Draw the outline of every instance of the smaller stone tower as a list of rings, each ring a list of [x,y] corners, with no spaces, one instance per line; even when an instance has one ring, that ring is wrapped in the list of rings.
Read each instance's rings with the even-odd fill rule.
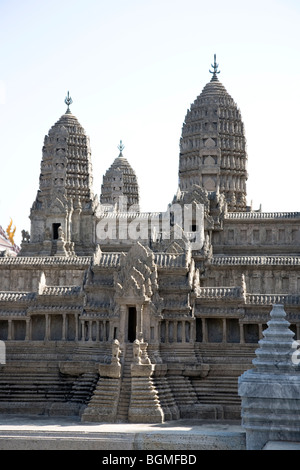
[[[139,212],[139,189],[136,175],[134,171],[127,160],[123,155],[124,146],[121,140],[118,148],[120,152],[118,157],[114,161],[103,177],[103,183],[101,189],[100,201],[103,206],[110,206],[111,210],[118,211],[126,211],[130,210],[135,212]]]
[[[298,342],[293,339],[294,334],[290,328],[290,324],[286,319],[286,313],[282,304],[274,304],[271,313],[271,320],[267,323],[268,327],[263,333],[264,338],[259,341],[259,347],[256,351],[256,357],[252,362],[255,367],[243,373],[239,378],[239,394],[242,399],[242,424],[246,431],[246,442],[247,450],[261,450],[270,441],[293,441],[300,442],[299,417],[300,401],[299,397],[300,375]]]
[[[89,139],[76,117],[71,113],[70,108],[72,101],[68,93],[65,102],[68,106],[66,111],[45,136],[38,192],[30,213],[31,224],[30,243],[22,243],[21,256],[39,255],[44,256],[54,255],[58,256],[75,255],[88,255],[93,253],[95,247],[94,240],[93,217],[97,203],[92,190],[92,174],[91,153]]]

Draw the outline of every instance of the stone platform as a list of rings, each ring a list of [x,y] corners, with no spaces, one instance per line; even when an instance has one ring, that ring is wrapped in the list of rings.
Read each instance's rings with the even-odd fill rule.
[[[151,450],[156,451],[163,450],[167,451],[178,450],[188,451],[199,450],[245,450],[246,446],[245,433],[239,422],[227,422],[221,421],[215,422],[187,420],[172,421],[161,424],[135,424],[123,423],[113,424],[103,423],[99,424],[89,423],[82,423],[79,418],[51,418],[43,416],[26,416],[0,415],[0,450],[108,450],[112,451],[119,450]]]

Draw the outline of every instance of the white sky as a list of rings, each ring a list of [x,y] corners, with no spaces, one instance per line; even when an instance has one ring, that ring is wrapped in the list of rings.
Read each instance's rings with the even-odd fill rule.
[[[5,230],[11,218],[17,229],[15,240],[20,244],[22,228],[30,229],[29,213],[38,188],[44,136],[65,111],[64,99],[69,89],[73,102],[71,110],[90,136],[94,179],[94,193],[99,195],[103,174],[118,155],[117,146],[121,138],[125,146],[124,154],[139,177],[141,210],[164,210],[176,191],[178,182],[179,139],[186,112],[211,77],[209,70],[215,52],[221,73],[218,77],[240,108],[246,131],[248,154],[248,170],[247,199],[257,210],[261,202],[263,211],[300,211],[298,192],[300,167],[299,133],[300,75],[300,0],[180,0],[0,0],[0,224]]]

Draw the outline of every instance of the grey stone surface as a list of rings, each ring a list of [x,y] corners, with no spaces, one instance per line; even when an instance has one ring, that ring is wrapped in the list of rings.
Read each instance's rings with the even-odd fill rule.
[[[103,424],[82,423],[77,419],[64,418],[46,419],[42,417],[30,417],[26,416],[14,417],[10,415],[0,415],[0,450],[145,450],[245,450],[245,433],[239,424],[234,422],[223,422],[225,423],[180,420],[161,424]]]
[[[289,451],[293,450],[300,451],[300,442],[279,441],[268,441],[263,448],[263,450],[279,451],[280,450],[285,451]]]

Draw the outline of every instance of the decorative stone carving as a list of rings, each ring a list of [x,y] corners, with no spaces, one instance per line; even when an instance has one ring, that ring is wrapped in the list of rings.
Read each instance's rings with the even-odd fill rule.
[[[129,250],[128,254],[122,254],[120,260],[120,270],[115,275],[115,288],[116,290],[115,297],[119,299],[122,298],[134,299],[145,302],[146,301],[150,301],[157,292],[158,288],[157,279],[157,269],[154,260],[153,252],[152,252],[138,242]]]
[[[22,243],[26,242],[29,243],[30,239],[30,235],[28,231],[22,230]]]
[[[111,363],[109,364],[99,364],[99,372],[101,377],[120,378],[121,376],[121,365],[120,360],[119,358],[121,353],[119,341],[117,340],[113,340],[111,347],[112,352],[111,355]]]
[[[120,349],[120,345],[118,340],[114,340],[112,344],[112,356],[111,363],[114,364],[120,365],[120,362],[119,357],[121,352]]]

